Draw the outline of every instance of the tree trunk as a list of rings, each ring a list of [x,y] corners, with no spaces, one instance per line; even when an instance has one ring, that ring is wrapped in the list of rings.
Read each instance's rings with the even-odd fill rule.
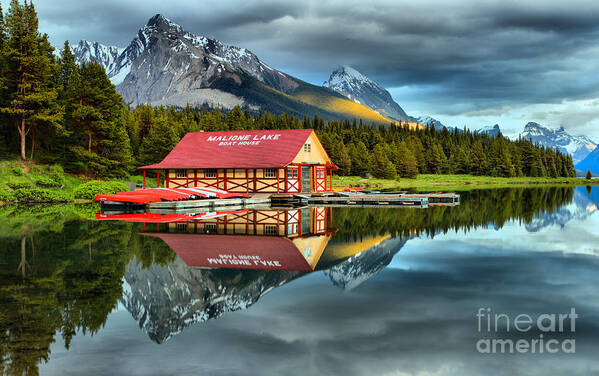
[[[31,147],[30,160],[32,160],[32,162],[34,158],[35,142],[35,129],[32,133],[32,140]]]
[[[20,146],[21,158],[22,160],[26,160],[26,140],[25,123],[25,119],[21,117],[21,123],[18,128],[19,133],[20,137]]]
[[[88,152],[91,153],[92,139],[92,134],[90,131],[88,134]]]

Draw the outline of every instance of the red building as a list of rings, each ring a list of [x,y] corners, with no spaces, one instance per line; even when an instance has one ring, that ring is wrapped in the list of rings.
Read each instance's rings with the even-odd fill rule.
[[[160,163],[138,168],[144,171],[144,186],[145,187],[145,170],[154,170],[165,173],[165,188],[193,187],[212,187],[231,192],[262,193],[307,192],[324,192],[332,190],[332,171],[337,169],[327,154],[314,131],[309,129],[297,130],[265,130],[243,131],[203,132],[188,133]]]

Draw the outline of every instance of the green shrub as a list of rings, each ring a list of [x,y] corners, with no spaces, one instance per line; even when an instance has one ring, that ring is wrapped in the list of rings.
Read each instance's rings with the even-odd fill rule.
[[[12,173],[17,176],[23,176],[24,174],[23,170],[20,166],[16,166],[11,169],[11,171]]]
[[[0,190],[0,201],[3,202],[12,202],[16,200],[14,193],[13,191]]]
[[[15,181],[9,180],[7,183],[8,187],[9,187],[14,190],[22,189],[27,188],[31,188],[32,186],[32,184],[30,182],[26,181]]]
[[[59,181],[57,181],[50,177],[41,175],[36,178],[36,185],[40,187],[49,188],[55,188],[59,187],[63,184],[62,182],[63,178]]]
[[[41,188],[22,188],[15,191],[14,195],[17,201],[22,202],[64,202],[69,200],[68,196],[65,192],[58,190],[53,190]]]
[[[60,187],[60,186],[64,185],[65,181],[65,177],[63,167],[59,165],[54,165],[50,166],[48,173],[48,177],[56,183],[56,186]]]
[[[93,199],[99,194],[112,194],[129,190],[125,183],[117,181],[103,181],[93,180],[80,185],[74,191],[74,197],[80,199]]]

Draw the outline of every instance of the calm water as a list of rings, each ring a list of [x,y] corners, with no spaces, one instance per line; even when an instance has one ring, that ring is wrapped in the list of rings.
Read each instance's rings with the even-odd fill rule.
[[[599,190],[580,187],[487,190],[463,193],[461,206],[420,209],[314,209],[299,211],[248,211],[158,224],[97,220],[95,207],[63,206],[0,209],[0,374],[84,375],[441,375],[599,375],[599,213]],[[481,354],[486,340],[522,341],[528,352],[497,351]],[[527,314],[534,323],[528,331],[515,330],[512,319]],[[563,331],[551,330],[552,316],[570,313],[574,307],[577,318],[562,317]],[[496,330],[487,331],[487,315],[501,314]],[[529,351],[534,340],[537,352]]]

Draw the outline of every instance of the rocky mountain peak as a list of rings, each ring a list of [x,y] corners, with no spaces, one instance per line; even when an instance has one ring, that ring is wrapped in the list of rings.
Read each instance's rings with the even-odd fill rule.
[[[350,66],[346,65],[341,65],[332,72],[328,80],[323,83],[323,86],[334,90],[352,100],[369,108],[390,119],[400,121],[415,121],[415,119],[407,115],[403,109],[393,100],[389,92],[377,83]]]

